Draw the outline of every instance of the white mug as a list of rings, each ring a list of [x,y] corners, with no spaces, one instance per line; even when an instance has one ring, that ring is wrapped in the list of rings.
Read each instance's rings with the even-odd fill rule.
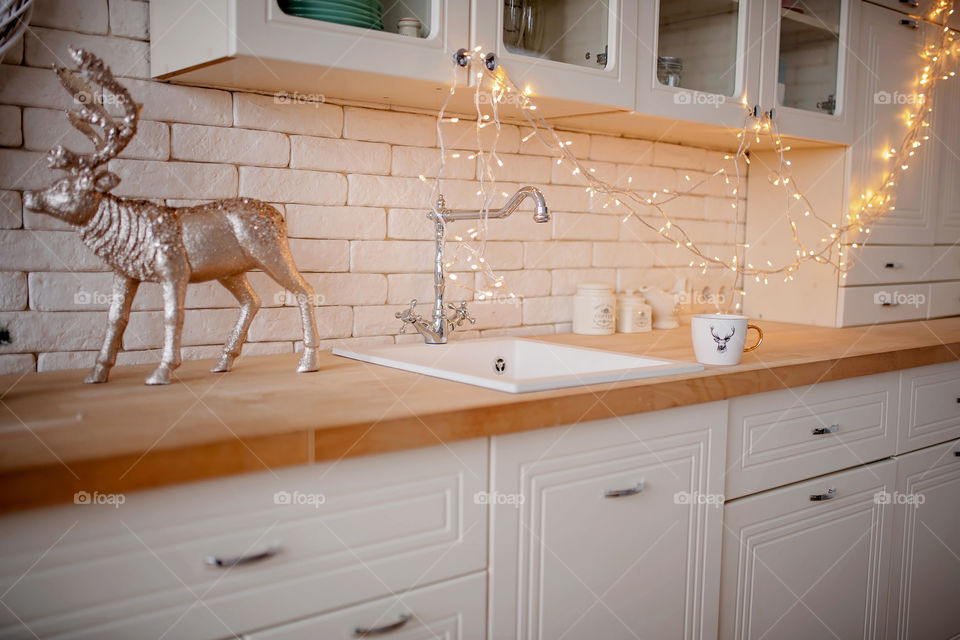
[[[756,349],[763,342],[763,332],[757,325],[749,324],[747,316],[722,314],[699,314],[693,316],[691,320],[692,340],[697,361],[702,364],[719,365],[735,365],[740,362],[742,353]],[[751,346],[745,348],[746,336],[749,329],[753,329],[758,333],[756,342]]]

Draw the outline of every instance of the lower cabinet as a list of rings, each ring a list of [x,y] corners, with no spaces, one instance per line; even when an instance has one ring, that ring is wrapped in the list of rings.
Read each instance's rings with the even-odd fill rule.
[[[245,640],[341,640],[380,636],[405,640],[485,640],[486,594],[486,573],[478,573],[322,615],[275,627],[243,636]]]
[[[490,622],[492,639],[607,640],[646,638],[712,638],[716,635],[720,555],[726,401],[496,437],[492,441]]]
[[[888,460],[841,472],[736,500],[725,506],[720,622],[720,638],[769,638],[806,640],[812,638],[882,638],[885,615],[893,508],[883,497],[892,493],[896,479],[896,461]]]
[[[894,514],[893,545],[891,556],[890,587],[887,608],[887,638],[900,640],[954,638],[960,633],[960,609],[957,605],[960,597],[960,439],[897,457],[897,488],[891,496]]]

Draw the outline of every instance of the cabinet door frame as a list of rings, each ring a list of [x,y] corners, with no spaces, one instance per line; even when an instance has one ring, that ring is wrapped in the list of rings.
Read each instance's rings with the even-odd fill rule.
[[[781,0],[764,0],[763,16],[759,103],[763,112],[772,112],[781,134],[803,138],[849,145],[856,138],[853,126],[857,97],[855,80],[859,73],[855,73],[852,65],[858,63],[853,53],[857,50],[860,9],[861,0],[841,0],[841,10],[839,33],[836,101],[838,110],[834,114],[820,113],[777,105],[781,10]]]
[[[637,19],[638,0],[609,0],[610,14],[608,18],[608,63],[605,68],[593,68],[510,52],[502,42],[503,2],[493,3],[484,0],[471,0],[470,5],[470,48],[482,47],[482,51],[495,53],[499,63],[522,90],[528,85],[544,117],[565,116],[630,109],[634,108],[637,60],[637,39],[634,31]],[[472,76],[469,80],[472,86],[478,80]]]
[[[903,502],[894,505],[891,563],[887,615],[886,637],[890,640],[910,640],[910,621],[909,600],[915,585],[907,583],[912,575],[914,558],[910,550],[916,543],[917,519],[922,505]],[[895,494],[909,499],[927,490],[953,482],[957,483],[957,499],[960,500],[960,456],[960,439],[933,447],[913,452],[897,458],[897,478]],[[955,570],[948,564],[944,564],[946,570]],[[953,562],[954,558],[948,554],[946,560]]]
[[[740,10],[738,21],[737,48],[735,54],[738,65],[734,96],[724,96],[688,89],[665,86],[658,81],[656,72],[659,47],[660,2],[656,0],[644,0],[641,4],[636,34],[639,41],[638,74],[635,109],[638,113],[676,119],[682,108],[682,120],[711,124],[737,129],[741,129],[750,110],[759,104],[760,84],[760,36],[762,24],[762,3],[751,0],[739,0]],[[750,42],[757,42],[757,46],[751,46]]]
[[[534,560],[541,537],[535,533],[543,516],[540,498],[560,486],[570,487],[620,472],[631,466],[662,466],[675,461],[689,461],[694,470],[689,478],[679,477],[680,490],[703,496],[722,494],[727,401],[709,403],[491,438],[491,493],[501,496],[524,495],[522,503],[493,503],[491,508],[489,628],[490,640],[511,637],[536,637],[536,624],[529,622],[529,603],[538,595],[528,576],[539,576]],[[689,522],[688,566],[683,578],[687,598],[683,624],[687,638],[714,638],[718,619],[722,507],[717,503],[691,502],[682,516]],[[669,492],[676,509],[684,509],[684,503],[676,501],[676,487],[657,486],[653,481],[640,494],[606,501],[626,509],[642,509],[651,491]],[[643,550],[627,550],[628,557],[638,559]],[[610,549],[593,549],[602,553],[612,553]],[[650,576],[651,581],[665,576]]]

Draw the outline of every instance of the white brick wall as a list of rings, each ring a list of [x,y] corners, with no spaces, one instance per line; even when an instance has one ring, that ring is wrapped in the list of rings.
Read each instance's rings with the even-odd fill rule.
[[[172,85],[148,80],[148,4],[139,0],[37,0],[31,35],[6,56],[0,69],[0,328],[10,332],[10,344],[0,344],[0,374],[90,366],[102,339],[112,278],[106,266],[83,245],[74,231],[56,219],[22,210],[22,190],[46,186],[57,174],[45,168],[44,153],[57,143],[83,152],[90,143],[70,127],[61,110],[70,102],[48,65],[65,56],[66,44],[87,46],[107,60],[143,107],[137,137],[110,167],[122,180],[115,193],[184,206],[209,199],[248,196],[274,203],[285,213],[294,259],[319,296],[317,312],[323,347],[415,341],[419,336],[398,336],[394,311],[416,297],[426,312],[432,300],[432,226],[423,216],[431,185],[418,179],[435,175],[441,161],[435,118],[427,115],[322,102],[286,101],[265,95]],[[582,177],[559,165],[536,136],[522,143],[529,126],[503,125],[497,153],[505,166],[496,168],[499,190],[510,192],[528,183],[542,187],[555,218],[548,224],[534,224],[528,204],[511,218],[488,223],[486,259],[505,279],[506,289],[523,299],[470,304],[479,324],[454,338],[568,332],[577,283],[602,280],[623,289],[648,284],[670,287],[679,275],[718,291],[719,284],[686,267],[691,258],[635,221],[625,222],[585,192]],[[560,132],[571,148],[601,178],[651,192],[685,187],[723,165],[723,154],[698,148],[579,132]],[[188,288],[183,357],[213,358],[236,318],[236,302],[218,283],[200,283]],[[709,243],[709,251],[730,253],[736,231],[734,211],[720,180],[668,205],[669,214],[693,237]],[[302,348],[298,310],[286,303],[282,289],[261,272],[249,276],[263,303],[243,353],[287,353]],[[448,157],[442,188],[450,207],[476,207],[480,166],[467,156],[490,144],[494,128],[485,128],[478,146],[474,123],[465,120],[441,125]],[[161,297],[157,284],[144,284],[138,293],[119,364],[153,362],[159,358]],[[461,253],[457,281],[489,287],[480,274],[470,272]],[[467,236],[476,223],[450,224],[450,236]],[[472,300],[471,291],[448,285],[450,300]]]

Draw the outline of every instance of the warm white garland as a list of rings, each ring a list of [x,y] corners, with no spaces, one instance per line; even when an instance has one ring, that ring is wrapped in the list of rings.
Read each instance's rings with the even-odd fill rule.
[[[508,98],[520,105],[520,112],[532,130],[522,139],[524,143],[535,136],[556,155],[558,165],[564,165],[583,180],[586,192],[603,200],[602,209],[621,216],[624,223],[633,218],[680,249],[687,249],[693,256],[689,266],[700,268],[703,274],[713,267],[736,274],[735,292],[743,296],[742,278],[749,277],[766,284],[770,276],[781,275],[789,282],[801,265],[808,262],[833,265],[845,278],[853,259],[845,254],[843,244],[850,234],[870,234],[870,225],[895,206],[895,187],[924,142],[929,141],[929,115],[933,109],[932,94],[937,83],[957,76],[953,68],[958,52],[955,32],[942,25],[936,44],[928,45],[922,54],[924,67],[917,84],[916,107],[907,117],[908,130],[899,148],[884,150],[884,156],[892,163],[878,188],[864,192],[853,210],[847,214],[845,225],[821,217],[790,175],[790,164],[777,125],[765,114],[746,113],[736,152],[723,157],[732,161],[732,172],[722,167],[696,182],[685,176],[690,185],[684,190],[665,189],[651,193],[631,189],[632,177],[624,187],[601,180],[574,155],[566,142],[541,115],[528,89],[522,91],[499,65],[493,72],[486,67],[487,56],[480,46],[465,54],[469,61],[468,70],[475,77],[474,99],[477,152],[468,155],[469,159],[480,158],[480,211],[489,211],[495,197],[509,195],[497,190],[493,165],[504,166],[496,153],[501,127],[498,106]],[[756,266],[743,260],[748,244],[735,242],[735,254],[728,259],[705,253],[680,225],[666,213],[663,206],[679,198],[690,196],[704,183],[721,178],[731,190],[737,230],[742,220],[740,202],[741,177],[740,164],[750,165],[749,150],[765,136],[771,137],[778,160],[778,167],[769,177],[770,183],[783,189],[788,203],[783,216],[796,246],[795,254],[781,265]],[[492,287],[506,292],[503,277],[496,274],[485,258],[486,218],[468,232],[469,238],[455,237],[457,253],[465,254],[470,270],[482,274],[488,286],[475,287],[457,280],[457,273],[448,275],[455,285],[474,291],[480,301],[495,295]],[[459,118],[446,116],[448,104],[456,89],[456,65],[450,92],[436,119],[442,161],[431,190],[431,207],[436,203],[442,174],[448,158],[460,157],[460,153],[447,153],[441,124],[459,122]],[[802,240],[790,204],[803,212],[803,217],[819,222],[824,230],[819,242],[808,244]],[[953,13],[953,0],[941,0],[927,18],[945,23]],[[492,126],[496,130],[486,149],[482,142],[481,129]],[[449,268],[460,262],[456,255],[445,265]],[[479,247],[472,247],[469,240],[479,240]],[[484,113],[483,104],[488,104],[490,113]],[[863,243],[852,242],[850,246],[856,248]]]

